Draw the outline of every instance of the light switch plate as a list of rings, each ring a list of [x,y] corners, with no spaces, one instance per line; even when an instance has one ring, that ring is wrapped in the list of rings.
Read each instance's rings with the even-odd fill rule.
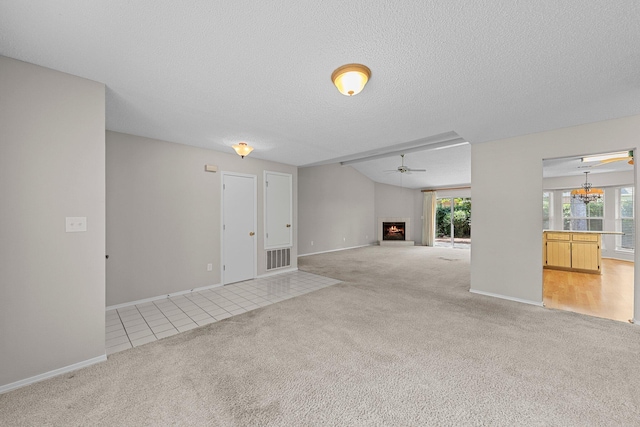
[[[66,217],[66,232],[87,232],[87,217]]]

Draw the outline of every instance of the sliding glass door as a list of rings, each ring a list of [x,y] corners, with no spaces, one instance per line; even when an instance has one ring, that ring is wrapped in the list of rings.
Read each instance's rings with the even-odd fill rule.
[[[470,247],[471,237],[470,229],[471,225],[471,198],[437,198],[436,217],[436,237],[435,242],[437,246],[459,247],[466,248]]]

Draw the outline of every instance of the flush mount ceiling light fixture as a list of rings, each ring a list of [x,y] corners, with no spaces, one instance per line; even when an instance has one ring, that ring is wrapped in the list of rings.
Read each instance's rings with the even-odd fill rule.
[[[244,142],[240,142],[240,143],[232,145],[232,147],[236,152],[239,155],[243,158],[253,151],[253,147],[248,146],[248,144]]]
[[[336,69],[332,74],[331,79],[334,84],[341,93],[346,96],[352,96],[361,92],[369,79],[371,75],[371,70],[367,67],[361,64],[346,64]]]

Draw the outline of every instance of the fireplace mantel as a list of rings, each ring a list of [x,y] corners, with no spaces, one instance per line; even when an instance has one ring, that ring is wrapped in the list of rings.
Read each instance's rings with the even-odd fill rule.
[[[384,246],[402,246],[407,245],[412,246],[416,243],[411,240],[383,240],[383,222],[405,222],[405,234],[406,238],[410,238],[411,234],[411,219],[407,217],[379,217],[377,221],[377,232],[379,245]]]

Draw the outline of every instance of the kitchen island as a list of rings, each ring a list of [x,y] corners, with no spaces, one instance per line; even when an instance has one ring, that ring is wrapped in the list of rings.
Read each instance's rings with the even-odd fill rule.
[[[620,232],[596,231],[574,231],[552,230],[543,230],[543,268],[550,268],[583,272],[597,274],[601,274],[601,250],[602,234],[624,234]]]

